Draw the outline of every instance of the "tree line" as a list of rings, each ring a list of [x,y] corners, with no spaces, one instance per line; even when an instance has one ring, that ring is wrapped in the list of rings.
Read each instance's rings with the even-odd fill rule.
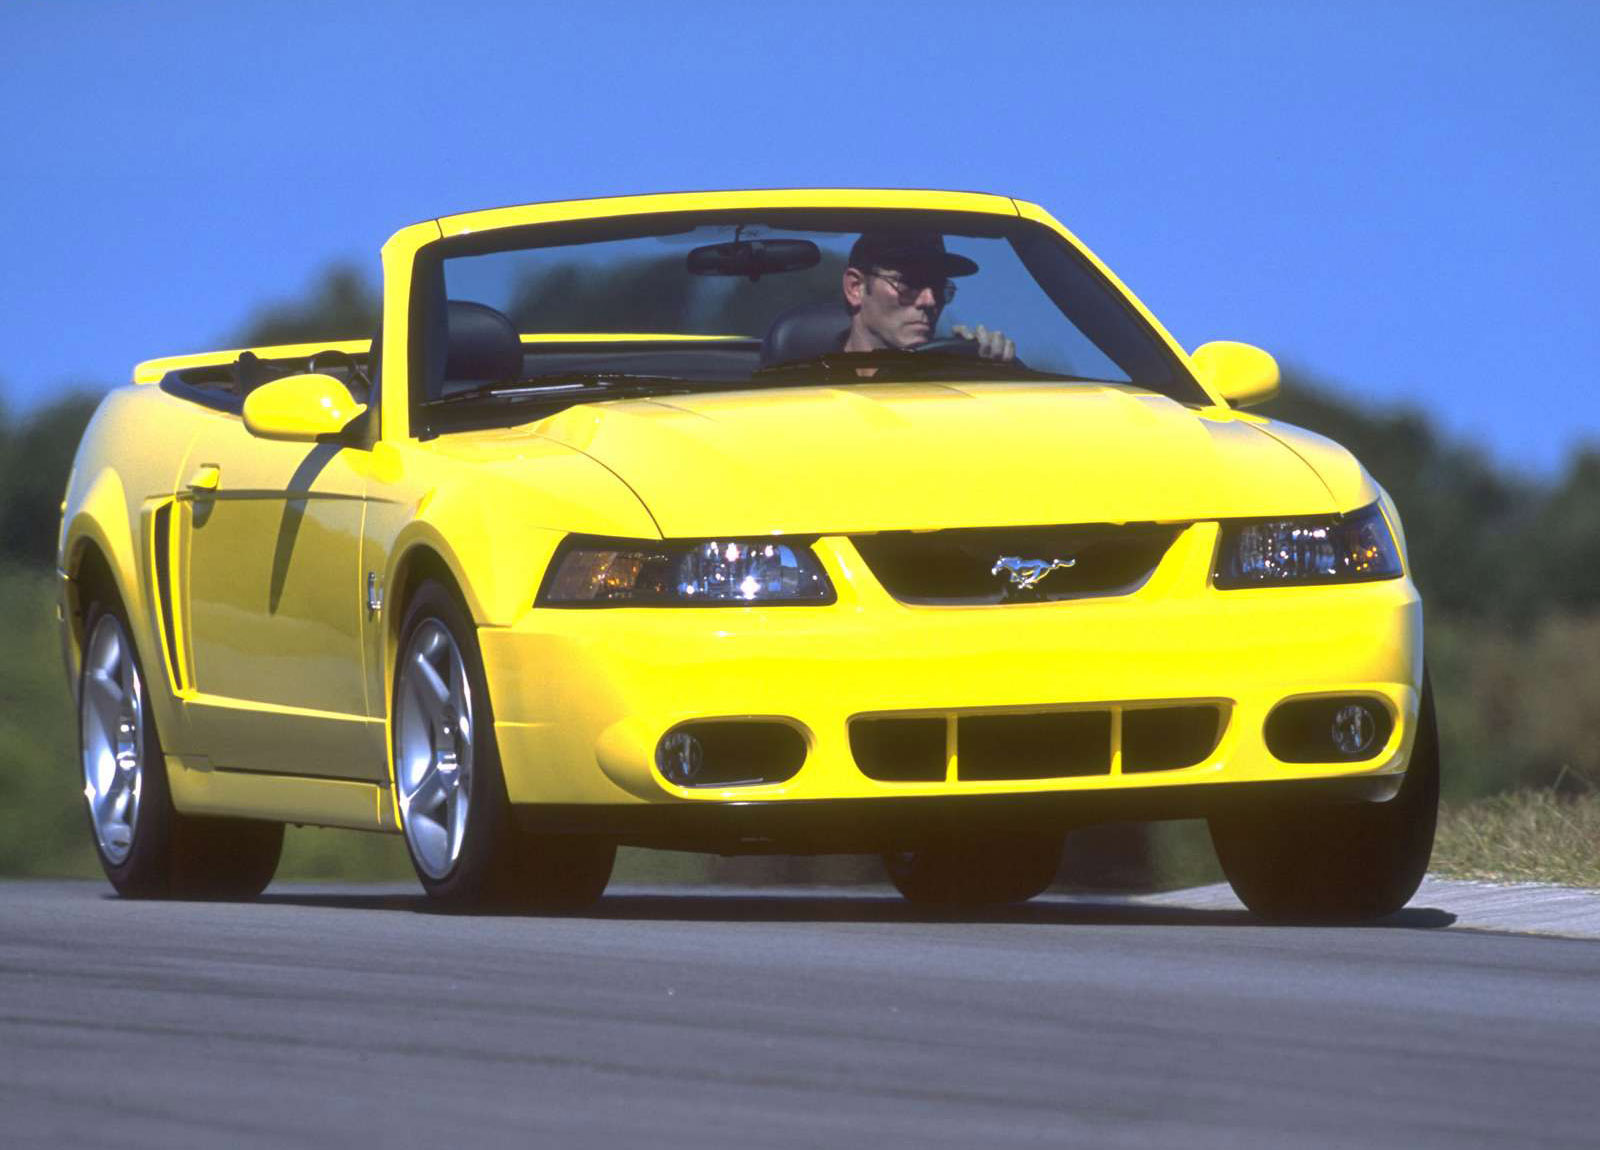
[[[1575,450],[1558,476],[1541,480],[1511,472],[1476,447],[1446,434],[1419,408],[1357,404],[1328,385],[1292,373],[1263,413],[1322,433],[1351,449],[1395,499],[1405,526],[1416,579],[1425,600],[1436,682],[1443,663],[1453,679],[1440,687],[1442,720],[1455,734],[1475,792],[1518,782],[1541,783],[1600,772],[1600,649],[1580,637],[1600,634],[1600,443]],[[76,444],[99,399],[98,389],[82,388],[25,413],[0,409],[0,563],[41,566],[53,561],[61,500]],[[305,297],[259,310],[219,347],[369,337],[378,323],[379,293],[358,271],[336,266],[323,274]],[[661,317],[648,313],[650,292],[618,293],[616,283],[592,284],[570,276],[558,283],[527,285],[514,307],[525,329],[553,330],[599,313],[598,300],[639,299],[641,330],[659,330]],[[753,331],[747,293],[713,293],[701,302],[723,331]],[[786,303],[775,283],[761,314]],[[1577,700],[1554,718],[1551,709],[1559,699]]]
[[[1259,411],[1326,435],[1352,450],[1394,498],[1402,513],[1416,576],[1430,610],[1521,625],[1552,611],[1600,608],[1600,444],[1575,451],[1554,481],[1533,480],[1507,471],[1478,449],[1442,433],[1420,408],[1359,406],[1330,387],[1291,373],[1280,395]],[[44,563],[53,555],[61,499],[76,443],[99,398],[98,389],[83,387],[24,414],[0,410],[0,561]],[[369,337],[377,325],[379,294],[356,270],[338,265],[323,274],[304,299],[271,305],[255,314],[221,345],[242,346]],[[673,293],[626,292],[568,277],[526,286],[516,303],[517,320],[530,330],[583,330],[584,319],[602,312],[597,300],[646,300]],[[752,330],[748,291],[716,299],[714,327],[730,331]],[[641,312],[639,330],[674,330],[653,313]],[[777,295],[757,308],[767,316],[786,302]],[[654,269],[643,268],[643,287]]]

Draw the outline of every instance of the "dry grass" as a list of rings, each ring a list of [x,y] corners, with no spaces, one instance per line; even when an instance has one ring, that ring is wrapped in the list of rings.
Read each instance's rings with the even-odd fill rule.
[[[1600,889],[1600,792],[1571,797],[1545,789],[1520,791],[1443,807],[1430,870],[1440,876],[1497,881],[1539,881]]]

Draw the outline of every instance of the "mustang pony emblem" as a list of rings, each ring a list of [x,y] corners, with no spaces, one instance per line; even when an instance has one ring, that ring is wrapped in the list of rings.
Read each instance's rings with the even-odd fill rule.
[[[1045,560],[1002,555],[993,567],[990,574],[997,575],[1006,572],[1011,584],[1021,590],[1031,589],[1055,570],[1074,567],[1076,562],[1075,558]]]

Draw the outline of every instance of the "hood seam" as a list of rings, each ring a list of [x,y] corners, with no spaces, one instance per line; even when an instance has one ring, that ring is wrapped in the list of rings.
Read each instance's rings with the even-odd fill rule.
[[[1288,440],[1274,433],[1265,426],[1240,420],[1244,425],[1262,434],[1288,451],[1303,463],[1312,473],[1328,493],[1330,501],[1336,509],[1342,505],[1338,495],[1318,468]]]
[[[611,475],[633,495],[652,522],[659,538],[666,539],[665,532],[647,501],[643,498],[642,494],[619,473],[597,457],[586,451],[562,440],[539,433],[532,433],[537,437],[576,452],[591,460]]]

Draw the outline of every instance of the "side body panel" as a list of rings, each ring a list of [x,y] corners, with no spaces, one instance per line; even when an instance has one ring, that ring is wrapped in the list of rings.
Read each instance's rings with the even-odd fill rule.
[[[163,638],[161,613],[165,588],[157,581],[154,549],[156,513],[170,507],[187,446],[214,414],[166,395],[154,387],[134,386],[118,388],[107,395],[87,426],[76,456],[63,503],[63,521],[57,555],[65,667],[75,693],[80,668],[82,615],[90,606],[83,578],[96,553],[104,559],[126,613],[159,727],[163,732],[176,728],[178,716]]]
[[[206,756],[219,768],[375,781],[383,776],[382,727],[369,719],[361,652],[364,600],[360,553],[366,482],[365,449],[267,440],[252,436],[237,418],[225,417],[206,427],[187,453],[178,521],[180,548],[178,607],[184,624],[186,721],[176,752]]]

